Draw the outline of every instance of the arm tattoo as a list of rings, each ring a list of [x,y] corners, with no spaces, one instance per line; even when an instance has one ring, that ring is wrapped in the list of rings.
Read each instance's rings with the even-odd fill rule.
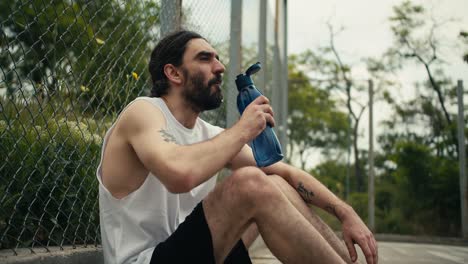
[[[302,182],[299,182],[297,189],[298,193],[302,196],[303,200],[308,204],[311,204],[312,202],[312,198],[314,195],[314,193],[313,192],[306,189]]]
[[[160,129],[159,132],[163,138],[165,142],[171,142],[177,144],[178,144],[174,136],[166,131],[167,130]]]
[[[335,216],[341,223],[342,221],[342,220],[338,214],[337,215],[336,209],[336,205],[330,204],[326,206],[325,209],[327,211],[331,214]]]

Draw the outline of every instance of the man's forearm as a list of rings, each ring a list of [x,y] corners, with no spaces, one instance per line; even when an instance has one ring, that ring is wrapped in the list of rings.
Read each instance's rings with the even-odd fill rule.
[[[237,154],[246,143],[246,140],[233,128],[224,131],[214,138],[210,140],[191,145],[180,146],[179,148],[175,148],[173,153],[170,154],[177,163],[178,168],[181,170],[183,175],[190,175],[193,179],[193,187],[194,187],[203,182],[220,170]]]
[[[303,199],[308,205],[313,205],[323,209],[335,216],[341,221],[343,221],[344,217],[348,214],[351,209],[351,207],[341,200],[335,195],[325,186],[314,177],[311,175],[301,170],[296,168],[289,165],[285,165],[288,166],[288,175],[286,179],[293,188],[296,189]]]

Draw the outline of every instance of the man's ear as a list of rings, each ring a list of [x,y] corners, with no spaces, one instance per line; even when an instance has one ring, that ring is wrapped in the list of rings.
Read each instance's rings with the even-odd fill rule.
[[[171,64],[166,64],[164,67],[164,73],[170,82],[172,82],[179,85],[183,83],[183,76],[177,67]]]

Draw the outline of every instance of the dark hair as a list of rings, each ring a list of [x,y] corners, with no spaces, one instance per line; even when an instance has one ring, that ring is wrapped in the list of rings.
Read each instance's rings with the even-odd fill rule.
[[[159,97],[168,93],[169,84],[167,77],[164,72],[164,66],[167,64],[171,64],[177,67],[181,65],[183,61],[183,56],[185,52],[188,42],[192,39],[200,38],[204,39],[201,35],[195,32],[185,30],[181,30],[173,33],[161,39],[154,49],[151,54],[149,65],[149,69],[152,79],[152,88],[150,96],[153,97]]]

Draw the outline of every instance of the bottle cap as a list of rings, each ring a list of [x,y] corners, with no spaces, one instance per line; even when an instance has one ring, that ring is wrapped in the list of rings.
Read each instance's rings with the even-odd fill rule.
[[[249,76],[254,74],[258,72],[261,68],[261,64],[262,63],[258,62],[254,64],[249,67],[246,72],[246,75],[250,75]]]
[[[239,91],[244,87],[251,85],[253,85],[253,82],[251,78],[251,75],[257,73],[261,68],[261,64],[262,63],[258,62],[249,67],[246,72],[245,74],[240,74],[236,76],[236,80],[235,81],[237,88]]]

